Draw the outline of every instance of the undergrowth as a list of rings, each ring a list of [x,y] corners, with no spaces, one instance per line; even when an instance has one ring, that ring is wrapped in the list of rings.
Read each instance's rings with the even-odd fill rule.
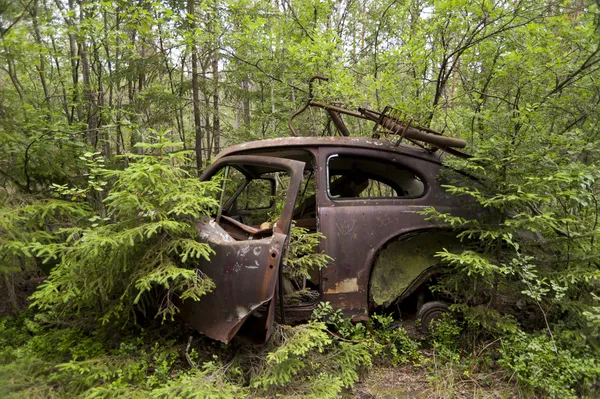
[[[557,172],[550,177],[528,178],[519,184],[509,184],[493,196],[476,188],[446,186],[450,191],[469,197],[492,211],[490,220],[466,219],[429,210],[425,214],[458,230],[465,246],[463,253],[438,252],[439,259],[451,270],[432,286],[434,293],[452,300],[451,312],[434,325],[429,339],[417,343],[391,316],[374,314],[367,323],[354,323],[326,303],[318,305],[309,323],[295,326],[277,326],[268,344],[258,347],[236,341],[227,347],[204,338],[190,340],[171,322],[178,310],[172,297],[199,299],[214,288],[212,281],[193,267],[193,259],[210,258],[212,249],[196,241],[195,219],[212,213],[217,205],[218,182],[200,182],[183,170],[185,152],[166,152],[178,146],[159,135],[155,144],[143,145],[146,154],[129,154],[124,169],[107,169],[94,153],[85,154],[86,178],[80,186],[55,186],[53,200],[19,202],[16,198],[4,199],[0,208],[0,248],[3,258],[0,273],[12,309],[17,310],[25,300],[14,295],[14,281],[49,272],[49,276],[32,296],[33,306],[27,312],[0,319],[0,398],[241,398],[272,397],[333,398],[349,394],[364,371],[377,366],[413,365],[427,370],[429,382],[438,397],[462,396],[465,386],[486,387],[500,382],[524,397],[595,398],[600,391],[600,320],[597,210],[593,174]],[[324,237],[296,227],[292,230],[285,277],[305,284],[311,269],[322,268],[332,259],[313,250]],[[552,210],[557,203],[564,204],[562,213]],[[584,192],[574,197],[575,187],[585,187]]]
[[[91,334],[76,328],[49,328],[39,315],[28,314],[4,319],[0,322],[0,396],[6,398],[207,398],[280,397],[335,398],[342,392],[352,388],[361,372],[382,361],[404,364],[420,364],[423,360],[418,343],[409,338],[404,329],[393,327],[389,316],[377,316],[367,325],[353,323],[323,302],[308,323],[296,326],[278,326],[271,340],[264,347],[241,344],[227,346],[203,339],[197,339],[188,347],[183,336],[170,325],[150,330],[129,330],[117,338],[111,329],[100,329]]]
[[[465,307],[453,306],[453,311],[434,324],[429,342],[431,354],[428,359],[429,380],[436,391],[445,393],[441,397],[460,397],[466,386],[479,390],[486,387],[497,386],[497,390],[508,384],[514,386],[506,390],[511,396],[518,392],[518,397],[531,398],[547,397],[554,398],[596,398],[600,390],[600,360],[597,349],[592,342],[580,339],[574,339],[570,334],[552,335],[547,332],[527,333],[516,327],[513,331],[493,334],[493,330],[488,330],[464,315],[469,313]]]

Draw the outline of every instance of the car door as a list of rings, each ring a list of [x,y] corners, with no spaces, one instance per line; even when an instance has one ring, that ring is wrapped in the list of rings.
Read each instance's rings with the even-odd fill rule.
[[[275,294],[277,283],[281,276],[280,270],[287,246],[293,211],[302,179],[304,167],[304,162],[273,157],[248,155],[224,157],[216,162],[201,176],[201,180],[208,180],[226,167],[234,167],[247,171],[248,175],[263,172],[283,172],[289,174],[289,183],[283,203],[281,215],[271,228],[262,230],[245,225],[234,219],[219,214],[213,218],[206,217],[197,221],[198,233],[198,240],[208,244],[214,252],[210,259],[200,261],[196,268],[215,282],[214,290],[197,301],[185,300],[180,305],[182,318],[197,330],[210,337],[228,343],[255,312],[260,311],[260,317],[252,317],[252,336],[259,341],[265,341],[269,338],[275,313]],[[237,228],[241,234],[233,235],[227,232]]]

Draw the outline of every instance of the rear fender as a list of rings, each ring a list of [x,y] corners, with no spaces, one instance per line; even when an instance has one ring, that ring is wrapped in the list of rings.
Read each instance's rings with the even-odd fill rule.
[[[440,258],[435,256],[436,253],[446,249],[451,252],[462,249],[463,245],[453,232],[441,230],[422,231],[405,234],[387,243],[381,250],[372,268],[369,284],[369,293],[370,301],[376,306],[388,306],[397,300],[401,300],[409,295],[433,275],[441,271]]]

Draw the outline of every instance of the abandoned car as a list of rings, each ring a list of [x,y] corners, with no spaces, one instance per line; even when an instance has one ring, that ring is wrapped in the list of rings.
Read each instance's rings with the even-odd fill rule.
[[[274,320],[287,323],[308,319],[319,301],[327,301],[356,321],[366,320],[372,312],[380,309],[408,307],[426,324],[447,306],[434,298],[427,288],[429,283],[442,268],[434,254],[444,248],[450,250],[460,245],[453,232],[420,214],[425,208],[433,207],[440,211],[467,217],[472,215],[473,209],[458,198],[447,193],[442,186],[449,179],[469,179],[442,164],[440,152],[379,139],[352,137],[289,137],[240,144],[224,150],[202,176],[206,180],[220,175],[223,184],[218,215],[198,221],[199,240],[208,243],[216,253],[208,260],[197,265],[216,285],[216,289],[197,302],[187,301],[181,306],[183,319],[197,330],[214,339],[228,343],[238,332],[261,343],[269,338]],[[333,258],[325,269],[312,271],[309,279],[289,285],[282,272],[290,229],[293,224],[323,234],[317,250]],[[302,288],[314,291],[309,300],[288,305],[284,300],[291,290]],[[272,214],[277,216],[275,223],[267,223]]]
[[[316,74],[310,79],[307,103],[289,118],[288,124],[292,137],[270,139],[236,145],[221,152],[201,177],[202,181],[218,177],[221,187],[218,210],[214,217],[197,220],[198,240],[210,245],[214,252],[210,260],[201,262],[196,266],[216,284],[215,290],[197,301],[185,301],[180,305],[182,319],[207,336],[227,343],[238,333],[257,342],[265,342],[270,337],[274,321],[289,323],[307,320],[320,302],[327,302],[355,321],[366,321],[371,313],[380,310],[413,313],[425,328],[448,307],[428,290],[431,283],[445,268],[434,254],[444,249],[451,251],[462,247],[454,232],[422,214],[428,208],[462,217],[477,217],[482,210],[474,204],[450,194],[443,188],[444,184],[467,185],[474,183],[474,179],[443,165],[442,158],[445,153],[464,158],[470,156],[460,151],[466,144],[465,140],[444,136],[389,106],[381,112],[361,108],[357,111],[313,100],[313,82],[329,80]],[[285,262],[292,224],[322,235],[315,251],[329,255],[328,267],[314,269],[300,281],[291,281]],[[325,111],[339,136],[315,137],[299,137],[291,122],[310,107]],[[375,123],[371,137],[352,137],[342,115]],[[300,291],[299,300],[286,301]]]

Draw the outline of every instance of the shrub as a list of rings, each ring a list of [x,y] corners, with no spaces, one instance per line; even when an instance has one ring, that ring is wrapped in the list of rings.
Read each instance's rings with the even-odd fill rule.
[[[502,340],[501,355],[499,364],[512,372],[518,381],[533,389],[546,394],[553,398],[576,398],[588,395],[592,392],[597,392],[600,375],[600,364],[596,351],[584,343],[577,342],[570,340],[562,340],[555,342],[553,338],[547,335],[535,334],[528,334],[519,332]]]
[[[171,318],[178,311],[172,300],[172,295],[197,300],[215,286],[200,270],[192,268],[194,259],[209,257],[212,251],[208,245],[196,241],[197,232],[193,222],[196,218],[209,214],[217,205],[216,196],[218,181],[201,182],[177,165],[183,164],[185,152],[165,152],[178,146],[159,135],[157,143],[139,145],[152,154],[139,155],[129,154],[129,165],[123,170],[103,170],[98,173],[112,182],[105,200],[107,216],[97,215],[90,218],[90,227],[74,227],[64,230],[68,235],[66,241],[52,244],[34,243],[32,247],[37,255],[47,260],[58,259],[59,263],[51,272],[50,276],[33,296],[33,305],[39,309],[50,311],[62,320],[77,319],[125,322],[135,320],[135,310],[147,311],[147,305],[153,301],[149,293],[161,296],[156,303],[157,313],[162,319]]]

